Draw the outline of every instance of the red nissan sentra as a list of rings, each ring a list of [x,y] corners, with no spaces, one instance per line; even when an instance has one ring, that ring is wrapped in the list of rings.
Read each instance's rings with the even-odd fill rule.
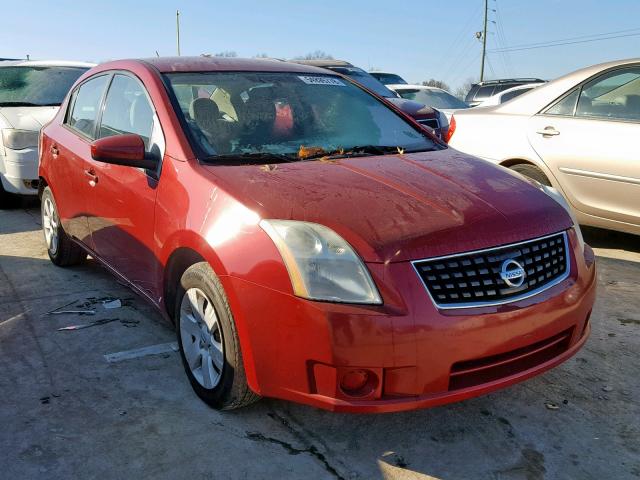
[[[588,338],[596,275],[593,251],[585,244],[562,198],[554,190],[531,183],[502,168],[452,150],[391,105],[346,79],[321,69],[275,61],[181,57],[108,62],[90,70],[75,84],[54,120],[42,130],[40,171],[43,227],[50,259],[58,266],[74,265],[91,255],[156,306],[175,323],[185,371],[197,395],[213,407],[227,409],[245,406],[262,396],[282,398],[332,410],[359,412],[388,412],[426,407],[473,397],[539,374],[571,357]]]

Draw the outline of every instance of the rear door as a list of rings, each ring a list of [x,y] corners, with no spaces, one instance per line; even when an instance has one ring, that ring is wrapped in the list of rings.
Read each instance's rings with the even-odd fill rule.
[[[634,66],[608,71],[569,92],[544,112],[531,118],[529,129],[529,139],[534,149],[558,177],[569,199],[575,208],[587,214],[633,224],[640,224],[640,136],[640,67]]]
[[[158,182],[158,173],[136,168],[98,162],[89,157],[87,161],[95,185],[88,200],[89,224],[96,253],[114,269],[156,302],[159,295],[155,280],[159,266],[155,253],[154,232],[155,204]],[[122,134],[137,134],[143,138],[147,153],[161,160],[164,153],[164,137],[150,98],[141,82],[135,77],[126,73],[115,73],[109,86],[97,132],[98,138]]]

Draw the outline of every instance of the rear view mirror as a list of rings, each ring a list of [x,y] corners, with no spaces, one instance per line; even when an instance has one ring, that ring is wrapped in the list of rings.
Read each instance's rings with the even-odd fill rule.
[[[145,158],[145,147],[143,139],[139,135],[131,134],[124,134],[101,138],[94,141],[91,145],[91,155],[94,160],[106,163],[146,169],[155,169],[158,163],[156,159]]]

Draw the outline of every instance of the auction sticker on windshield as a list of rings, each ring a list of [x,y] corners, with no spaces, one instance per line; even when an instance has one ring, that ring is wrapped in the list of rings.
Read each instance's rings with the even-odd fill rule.
[[[298,76],[302,81],[308,84],[313,85],[320,85],[341,86],[345,86],[345,84],[340,80],[336,78],[324,76]]]

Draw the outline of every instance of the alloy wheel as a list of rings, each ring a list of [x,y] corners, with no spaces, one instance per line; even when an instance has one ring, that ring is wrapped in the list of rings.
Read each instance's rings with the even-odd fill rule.
[[[51,198],[47,197],[43,202],[42,211],[42,224],[47,247],[50,253],[54,255],[58,249],[59,237],[58,233],[59,227],[59,220],[55,206]]]
[[[224,366],[224,349],[222,333],[219,320],[212,302],[203,291],[197,288],[189,288],[182,299],[180,310],[180,336],[185,359],[194,378],[206,389],[213,389],[219,384]]]

